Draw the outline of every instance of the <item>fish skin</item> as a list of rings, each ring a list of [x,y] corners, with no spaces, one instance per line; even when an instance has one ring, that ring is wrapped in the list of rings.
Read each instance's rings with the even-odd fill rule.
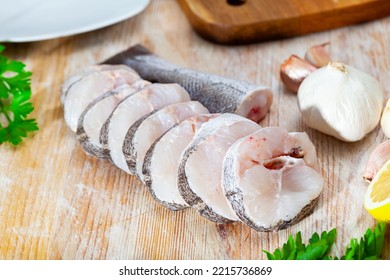
[[[125,98],[141,90],[127,85],[125,85],[118,88],[108,92],[92,101],[84,111],[81,115],[79,119],[77,131],[76,130],[77,137],[83,149],[88,155],[95,156],[101,159],[109,159],[109,155],[107,154],[107,150],[102,145],[101,147],[97,146],[91,142],[90,143],[90,138],[87,134],[84,127],[84,119],[85,117],[93,107],[106,100],[106,98],[118,98],[117,103],[118,103]],[[102,129],[100,127],[99,131]]]
[[[165,61],[155,55],[141,45],[136,45],[102,62],[106,64],[126,64],[136,71],[143,79],[165,83],[177,83],[183,86],[189,93],[192,99],[200,102],[212,113],[236,113],[257,122],[264,118],[271,106],[273,97],[271,90],[265,86],[257,85],[242,81],[196,71],[176,66]],[[261,103],[255,103],[253,92],[258,92],[262,97]],[[248,110],[243,108],[249,104],[251,105]],[[253,115],[253,110],[260,111]]]
[[[156,140],[149,149],[145,156],[145,161],[144,159],[143,167],[144,183],[150,193],[154,199],[162,205],[171,210],[172,211],[178,211],[190,207],[187,203],[187,205],[183,204],[167,202],[162,200],[158,198],[152,186],[153,179],[151,175],[150,169],[153,152],[155,147],[159,141],[166,134],[164,134]],[[177,126],[178,124],[174,125]]]
[[[98,98],[88,105],[88,106],[81,115],[79,121],[77,131],[76,130],[77,139],[81,145],[83,149],[88,155],[97,157],[101,159],[108,159],[107,154],[103,148],[100,148],[94,145],[89,141],[89,137],[85,131],[84,128],[83,124],[84,118],[88,111],[99,102],[107,97],[112,95],[113,93],[114,92],[109,92]]]
[[[125,157],[128,167],[131,173],[136,175],[138,179],[141,179],[137,176],[136,167],[136,153],[135,148],[132,142],[134,136],[136,132],[139,127],[143,122],[145,120],[158,111],[159,110],[154,110],[137,120],[129,129],[125,137],[125,139],[123,145],[123,153]]]
[[[182,156],[178,171],[178,184],[179,190],[186,202],[191,206],[202,216],[211,221],[219,223],[228,223],[235,222],[235,220],[230,219],[215,212],[210,205],[208,205],[191,189],[186,172],[186,165],[188,160],[193,153],[197,151],[199,145],[200,145],[216,132],[220,128],[226,125],[230,125],[245,120],[249,122],[251,121],[237,115],[225,113],[227,114],[222,114],[218,117],[209,121],[202,126],[193,140],[187,147]],[[253,123],[255,125],[260,129],[261,127]],[[221,184],[222,182],[222,171],[221,173]],[[254,132],[255,128],[251,131]]]

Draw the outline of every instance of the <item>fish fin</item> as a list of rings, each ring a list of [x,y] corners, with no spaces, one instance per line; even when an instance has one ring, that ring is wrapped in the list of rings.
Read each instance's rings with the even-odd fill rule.
[[[142,45],[140,44],[136,44],[128,49],[117,54],[101,63],[102,64],[122,64],[128,60],[130,60],[136,57],[136,56],[149,55],[153,54],[152,52]]]

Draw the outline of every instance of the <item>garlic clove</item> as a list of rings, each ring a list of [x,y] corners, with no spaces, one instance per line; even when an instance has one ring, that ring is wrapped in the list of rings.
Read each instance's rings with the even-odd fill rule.
[[[367,182],[369,182],[373,179],[376,174],[382,167],[390,158],[390,140],[387,140],[376,147],[372,152],[368,160],[366,168],[363,177]]]
[[[330,62],[327,66],[323,67],[312,73],[303,81],[298,91],[298,100],[303,120],[308,126],[347,142],[353,142],[361,139],[376,127],[380,119],[384,97],[383,89],[377,80],[371,76],[361,71],[340,62]]]
[[[306,60],[313,65],[318,68],[322,67],[326,65],[330,62],[330,58],[329,53],[326,48],[331,43],[327,42],[325,43],[320,45],[316,45],[309,48],[306,53],[305,56],[305,60]]]
[[[295,55],[291,55],[288,59],[283,62],[280,69],[280,76],[282,81],[287,88],[291,91],[296,93],[300,85],[305,78],[311,73],[317,69],[317,68],[312,65],[311,64]]]
[[[386,137],[390,138],[390,99],[389,99],[383,111],[381,119],[381,126],[382,130]]]

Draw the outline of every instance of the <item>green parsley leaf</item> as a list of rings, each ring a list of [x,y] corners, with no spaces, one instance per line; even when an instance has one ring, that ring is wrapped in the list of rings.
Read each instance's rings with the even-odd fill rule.
[[[326,231],[322,232],[320,237],[316,232],[310,237],[308,246],[302,243],[301,231],[296,234],[295,239],[291,234],[281,249],[276,249],[273,254],[263,250],[269,260],[326,260],[339,259],[339,258],[328,256],[329,253],[336,239],[337,234],[336,229],[333,229],[327,233]],[[340,258],[341,260],[359,260],[380,259],[383,247],[385,237],[386,227],[386,223],[379,222],[373,232],[371,229],[367,229],[365,235],[359,239],[353,238],[350,242],[346,249],[345,255]]]
[[[335,241],[337,233],[336,229],[332,229],[331,231],[327,232],[326,231],[322,232],[321,237],[315,232],[309,241],[309,244],[304,251],[299,252],[296,259],[305,260],[318,260],[327,259],[327,255]]]
[[[323,232],[320,237],[317,233],[313,234],[309,241],[309,245],[302,244],[301,232],[298,232],[294,238],[291,234],[288,239],[288,240],[282,247],[282,249],[276,249],[273,254],[264,250],[269,260],[317,260],[328,259],[327,255],[335,241],[336,235],[336,229],[334,229],[329,232]]]
[[[345,255],[340,258],[346,260],[367,260],[380,259],[381,257],[385,235],[386,228],[386,224],[380,221],[373,231],[371,229],[367,229],[366,233],[359,240],[355,238],[351,240],[349,245],[347,246]]]
[[[4,49],[4,46],[0,45],[0,144],[7,142],[17,145],[22,142],[22,138],[27,137],[27,133],[38,130],[38,125],[34,119],[26,119],[28,115],[34,110],[32,103],[29,101],[31,97],[31,72],[24,70],[25,66],[22,62],[10,60],[1,54]]]

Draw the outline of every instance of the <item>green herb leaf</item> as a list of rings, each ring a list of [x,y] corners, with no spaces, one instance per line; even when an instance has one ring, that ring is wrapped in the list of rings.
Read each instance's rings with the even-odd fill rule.
[[[27,137],[27,133],[29,132],[38,130],[38,125],[34,119],[26,119],[28,115],[34,110],[32,103],[29,101],[31,97],[31,72],[24,70],[25,66],[22,62],[10,60],[1,54],[4,49],[4,46],[0,45],[0,144],[6,142],[16,145],[22,142],[22,138]]]
[[[302,243],[301,232],[298,232],[294,238],[291,234],[289,237],[287,242],[283,245],[281,250],[277,248],[272,255],[270,252],[264,251],[268,259],[279,260],[316,260],[327,259],[326,255],[330,250],[331,247],[334,243],[336,235],[336,230],[334,229],[329,232],[322,232],[321,237],[316,233],[310,238],[308,247]]]
[[[287,242],[283,244],[282,249],[276,249],[273,254],[263,250],[269,260],[327,260],[338,259],[340,258],[328,256],[329,253],[336,239],[337,232],[335,228],[328,232],[322,232],[320,237],[316,232],[310,237],[308,246],[302,243],[301,232],[298,232],[295,237],[290,235]],[[379,222],[373,232],[371,229],[367,229],[365,235],[358,240],[355,238],[351,239],[350,244],[347,246],[345,254],[339,259],[346,260],[359,260],[380,259],[383,247],[385,237],[386,227],[386,223]]]
[[[324,259],[329,252],[331,248],[335,241],[337,233],[336,229],[332,229],[331,231],[327,232],[326,231],[322,232],[321,237],[316,233],[315,232],[309,241],[309,245],[307,246],[306,250],[301,252],[297,259],[308,260],[320,260]]]
[[[367,229],[366,233],[359,240],[355,238],[351,240],[349,246],[347,246],[345,255],[340,258],[346,260],[365,260],[380,259],[381,257],[385,235],[386,228],[386,224],[380,221],[373,231],[371,229]]]

